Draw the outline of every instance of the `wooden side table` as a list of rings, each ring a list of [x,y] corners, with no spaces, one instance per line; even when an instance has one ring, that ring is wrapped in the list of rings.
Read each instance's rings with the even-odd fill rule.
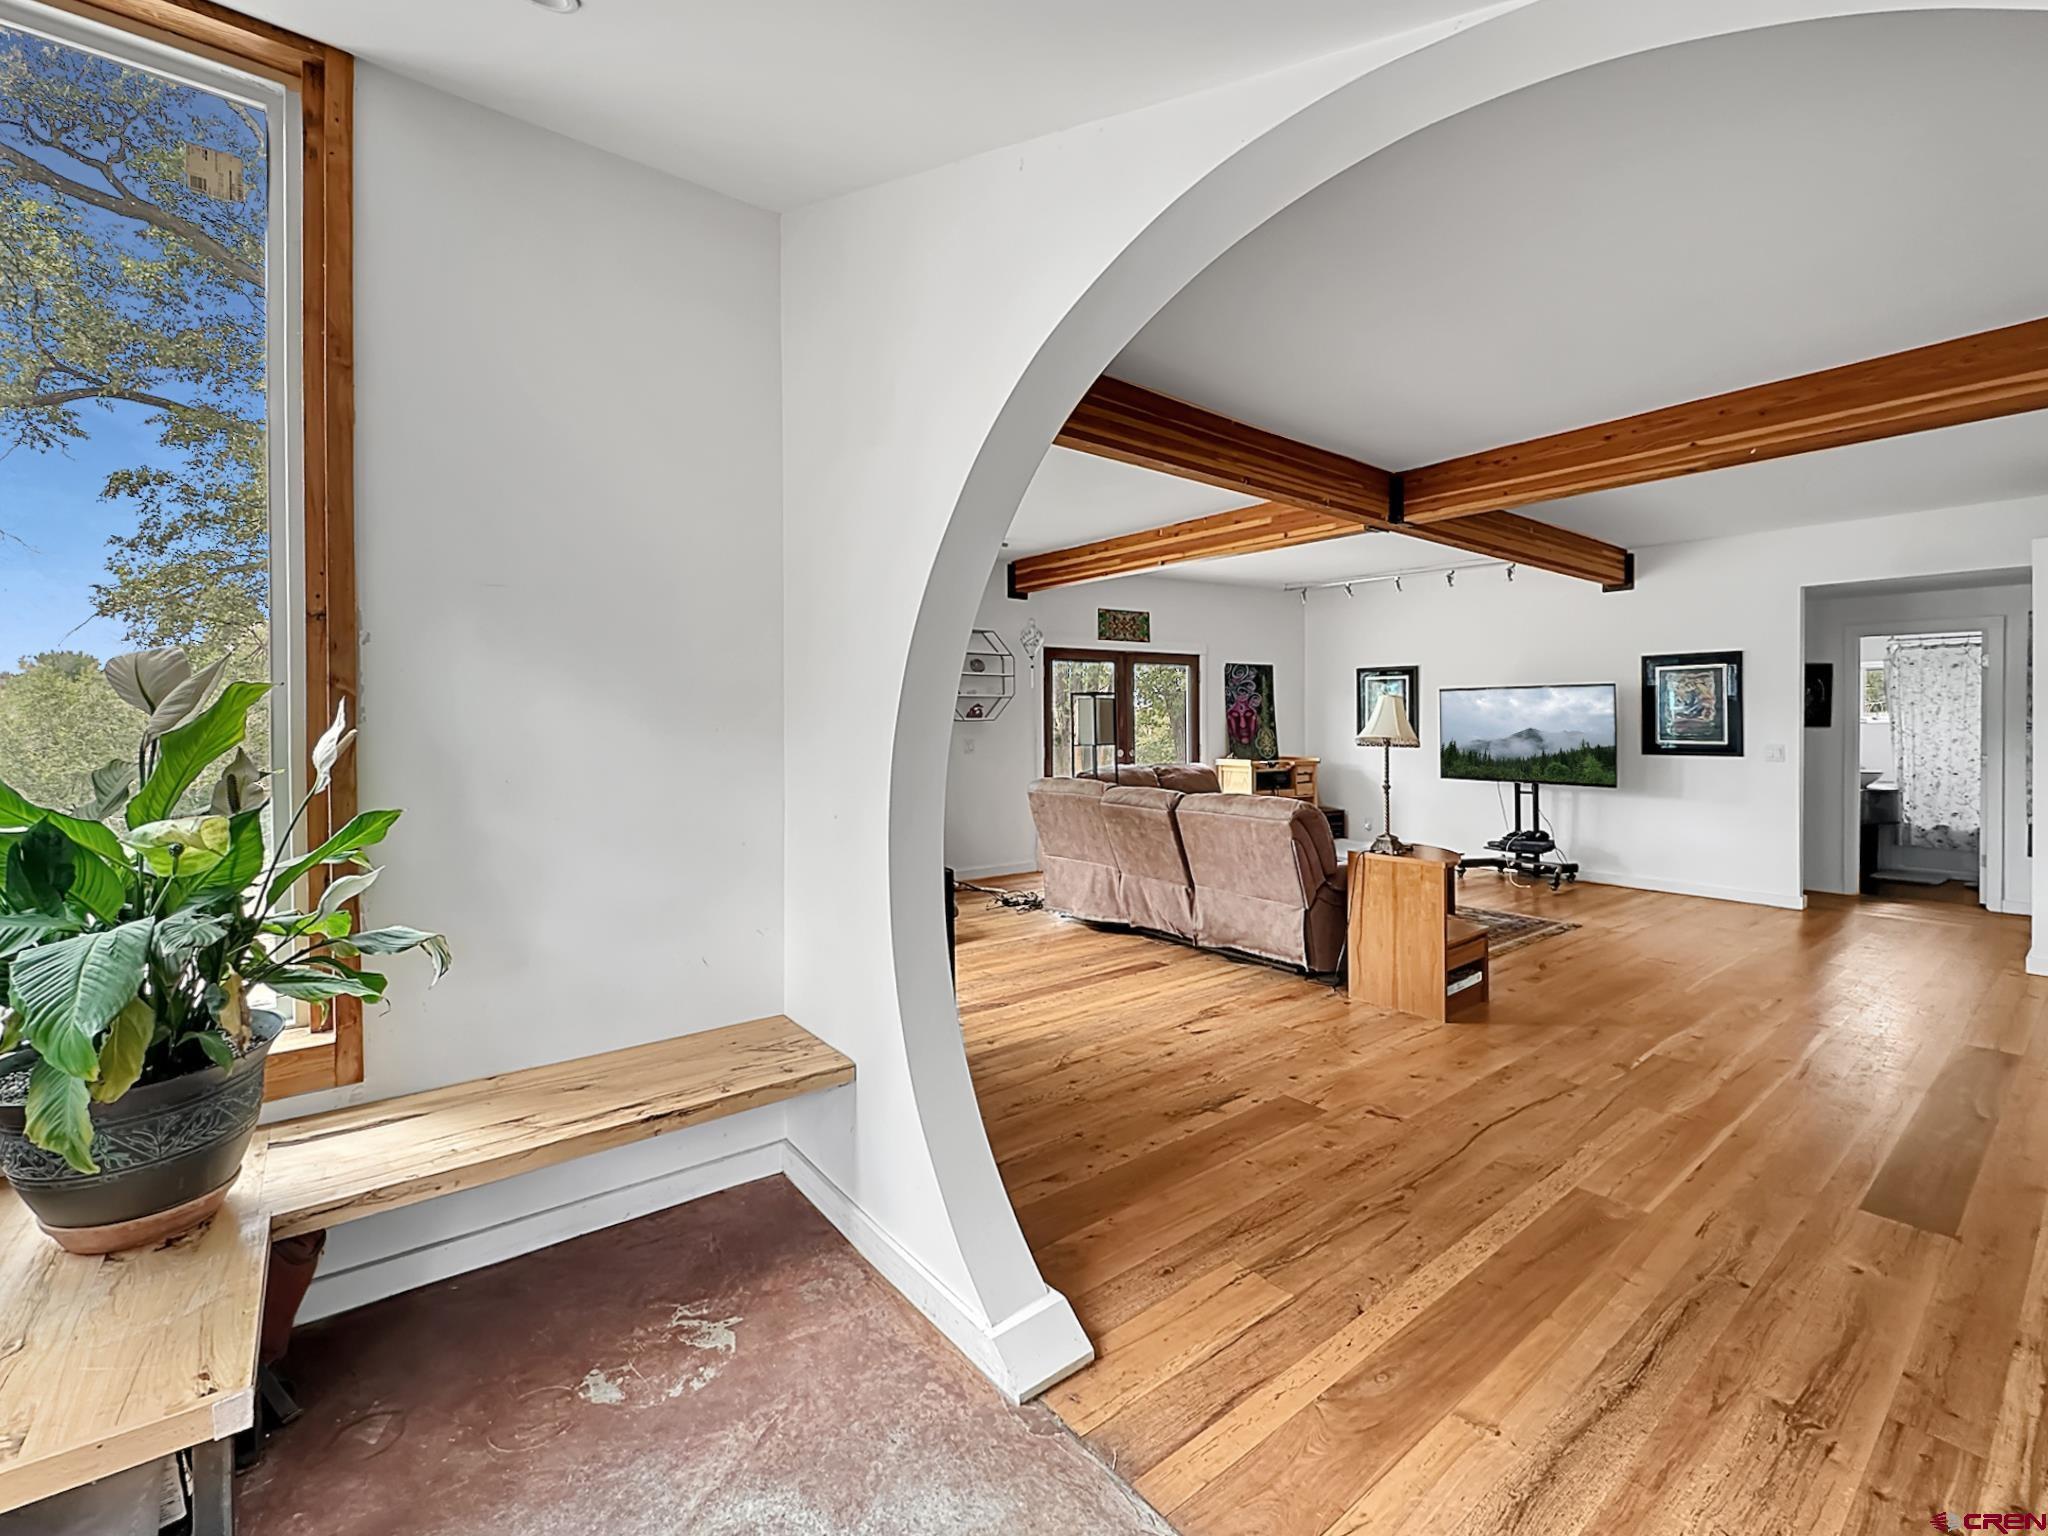
[[[1486,1003],[1490,993],[1490,964],[1486,928],[1455,916],[1456,873],[1460,855],[1450,850],[1415,844],[1402,856],[1352,850],[1348,862],[1348,992],[1351,999],[1443,1021]],[[1476,968],[1477,981],[1448,992],[1454,978],[1463,981]]]
[[[1314,757],[1282,757],[1269,760],[1222,758],[1216,764],[1220,790],[1226,793],[1264,794],[1291,797],[1319,805],[1317,778],[1319,759]]]

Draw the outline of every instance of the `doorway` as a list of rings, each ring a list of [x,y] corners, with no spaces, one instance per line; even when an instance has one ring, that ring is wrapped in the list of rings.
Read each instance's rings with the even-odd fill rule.
[[[1945,900],[1998,908],[2002,879],[2004,776],[2002,700],[2005,624],[2002,616],[1962,622],[1853,625],[1846,638],[1854,653],[1848,670],[1852,731],[1847,734],[1845,801],[1855,829],[1844,849],[1854,860],[1849,887],[1866,897]]]
[[[1044,731],[1044,774],[1063,778],[1097,770],[1103,756],[1112,756],[1117,766],[1197,761],[1200,737],[1199,692],[1200,658],[1192,654],[1049,646],[1045,650]],[[1110,700],[1112,717],[1099,732],[1085,716],[1076,730],[1075,695],[1092,695]],[[1096,741],[1114,750],[1098,750]]]

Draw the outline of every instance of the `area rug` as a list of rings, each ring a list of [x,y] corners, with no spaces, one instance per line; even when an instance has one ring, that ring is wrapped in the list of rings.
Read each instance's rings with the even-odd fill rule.
[[[1495,959],[1506,953],[1576,929],[1580,924],[1482,908],[1460,906],[1455,910],[1458,917],[1480,924],[1488,930],[1489,955]]]

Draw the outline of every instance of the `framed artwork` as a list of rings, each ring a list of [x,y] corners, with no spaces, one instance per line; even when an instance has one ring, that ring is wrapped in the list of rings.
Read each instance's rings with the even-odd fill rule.
[[[1270,760],[1279,756],[1274,697],[1273,667],[1269,664],[1225,663],[1223,671],[1227,756],[1257,760]]]
[[[1742,651],[1648,655],[1642,658],[1642,750],[1651,755],[1743,756]]]
[[[1357,701],[1357,732],[1362,734],[1382,696],[1391,693],[1402,699],[1411,723],[1419,733],[1421,725],[1419,671],[1417,665],[1357,669],[1356,678]]]
[[[1098,640],[1129,643],[1150,644],[1151,638],[1150,611],[1098,608]]]
[[[1807,728],[1824,729],[1832,726],[1834,671],[1832,662],[1818,662],[1805,664],[1804,701],[1804,724]]]

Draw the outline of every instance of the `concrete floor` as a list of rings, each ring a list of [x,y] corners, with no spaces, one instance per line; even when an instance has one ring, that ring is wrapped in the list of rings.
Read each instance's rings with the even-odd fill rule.
[[[992,1531],[1011,1536],[1155,1536],[1169,1529],[1041,1407],[1013,1408],[866,1265],[786,1181],[774,1177],[302,1328],[284,1365],[305,1411],[237,1487],[241,1536],[621,1536],[686,1532],[693,1536],[949,1536]]]

